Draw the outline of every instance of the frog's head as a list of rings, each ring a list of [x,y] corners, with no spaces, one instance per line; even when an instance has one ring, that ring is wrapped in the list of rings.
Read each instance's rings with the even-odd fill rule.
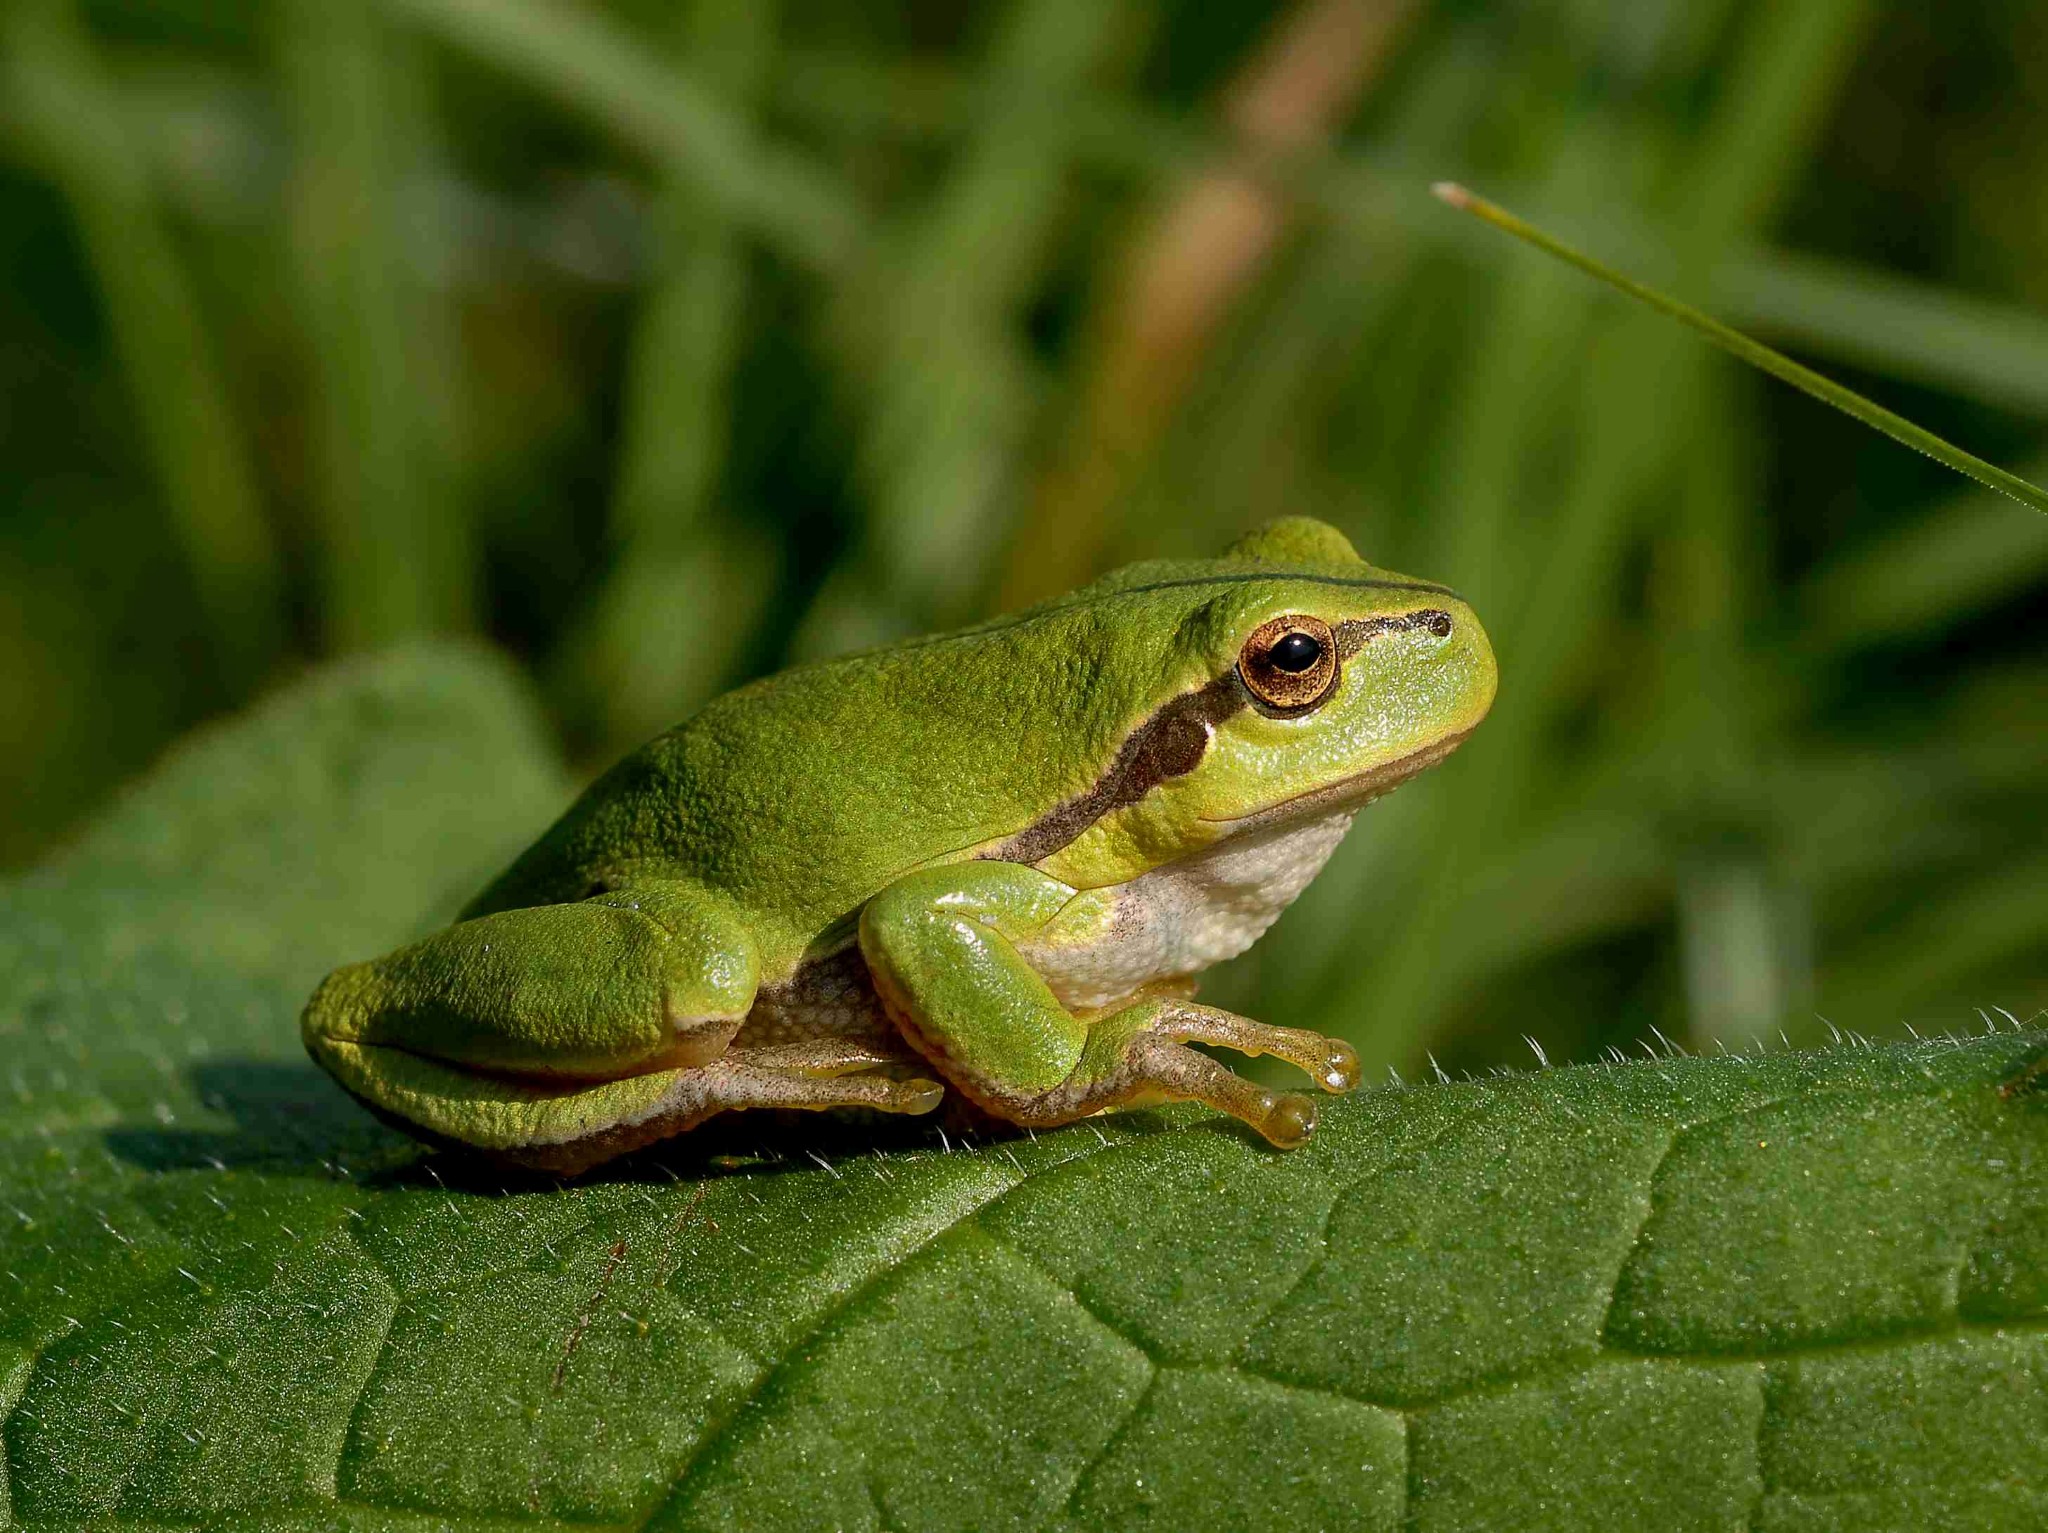
[[[1355,809],[1448,755],[1484,717],[1495,695],[1496,665],[1489,641],[1472,610],[1450,590],[1374,567],[1362,560],[1339,531],[1308,518],[1286,518],[1249,535],[1218,560],[1133,566],[1077,594],[1123,608],[1119,622],[1146,635],[1103,663],[1151,668],[1114,691],[1151,698],[1137,719],[1128,714],[1097,782],[1018,836],[1000,855],[1040,864],[1077,887],[1115,883],[1231,836]]]

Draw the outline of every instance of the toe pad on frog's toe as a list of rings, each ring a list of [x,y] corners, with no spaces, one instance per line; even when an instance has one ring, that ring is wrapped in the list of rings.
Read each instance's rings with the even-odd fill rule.
[[[890,1110],[908,1115],[921,1115],[933,1112],[940,1106],[945,1094],[945,1087],[940,1082],[919,1078],[901,1082],[894,1095]]]
[[[1321,1070],[1317,1072],[1317,1081],[1324,1091],[1335,1094],[1349,1092],[1358,1086],[1361,1074],[1360,1062],[1354,1047],[1340,1040],[1326,1040],[1328,1048]]]
[[[1304,1144],[1312,1137],[1317,1123],[1318,1109],[1313,1099],[1301,1094],[1288,1093],[1271,1095],[1270,1104],[1262,1120],[1255,1125],[1263,1136],[1278,1148],[1296,1148]]]

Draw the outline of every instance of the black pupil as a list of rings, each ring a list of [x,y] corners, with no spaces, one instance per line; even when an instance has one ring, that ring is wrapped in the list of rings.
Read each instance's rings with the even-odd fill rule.
[[[1275,644],[1270,652],[1271,663],[1279,670],[1289,673],[1300,673],[1312,669],[1322,657],[1322,646],[1317,639],[1307,633],[1295,632],[1286,635]]]

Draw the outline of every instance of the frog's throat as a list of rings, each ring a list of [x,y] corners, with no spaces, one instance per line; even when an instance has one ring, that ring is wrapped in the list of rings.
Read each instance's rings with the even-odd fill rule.
[[[1091,787],[1068,799],[981,856],[986,859],[1033,865],[1065,848],[1107,814],[1136,803],[1161,782],[1190,773],[1201,762],[1214,728],[1245,708],[1261,707],[1233,666],[1201,687],[1179,695],[1162,706],[1126,739],[1106,772]],[[1354,778],[1326,786],[1237,820],[1212,822],[1237,827],[1284,818],[1327,804],[1375,797],[1442,758],[1464,738],[1465,731]],[[1378,634],[1410,628],[1442,616],[1436,609],[1426,608],[1408,614],[1342,621],[1335,630],[1340,661],[1349,659]]]

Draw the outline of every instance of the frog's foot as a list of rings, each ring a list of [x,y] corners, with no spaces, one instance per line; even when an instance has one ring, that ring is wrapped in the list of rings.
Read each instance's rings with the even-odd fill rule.
[[[1017,1121],[1038,1124],[1067,1122],[1097,1113],[1166,1100],[1194,1100],[1237,1117],[1278,1148],[1295,1148],[1307,1142],[1317,1125],[1316,1101],[1305,1094],[1273,1090],[1248,1080],[1188,1044],[1197,1042],[1281,1058],[1310,1074],[1324,1091],[1337,1094],[1355,1088],[1360,1073],[1356,1054],[1348,1044],[1303,1030],[1270,1026],[1218,1009],[1170,999],[1129,1005],[1095,1020],[1079,1062],[1067,1081],[1034,1101],[1007,1109]]]
[[[1271,1055],[1307,1073],[1325,1093],[1342,1094],[1357,1088],[1361,1069],[1355,1049],[1348,1043],[1309,1031],[1263,1024],[1233,1013],[1175,998],[1166,1001],[1151,1030],[1158,1036],[1178,1042],[1190,1041],[1228,1048],[1250,1056]]]

